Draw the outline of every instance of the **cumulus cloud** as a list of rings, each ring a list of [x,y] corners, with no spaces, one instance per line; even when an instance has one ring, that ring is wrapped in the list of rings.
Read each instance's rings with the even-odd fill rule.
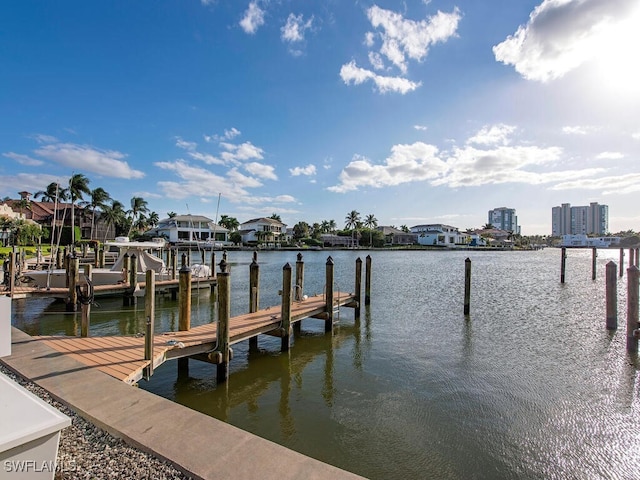
[[[381,163],[377,164],[357,154],[339,175],[339,184],[328,188],[331,191],[341,193],[365,187],[383,187],[423,181],[432,186],[447,186],[451,188],[470,187],[491,184],[520,183],[535,185],[545,184],[558,185],[578,179],[592,178],[605,172],[605,168],[595,168],[575,170],[551,170],[555,166],[561,162],[564,151],[559,147],[541,147],[529,145],[510,145],[514,141],[508,137],[515,129],[510,126],[500,124],[485,127],[468,139],[464,146],[454,148],[449,152],[439,152],[435,146],[419,142],[409,145],[396,145],[392,147],[390,156]]]
[[[589,132],[590,128],[589,127],[579,126],[565,126],[561,129],[564,134],[585,135]]]
[[[210,143],[212,142],[216,142],[230,140],[242,134],[240,131],[234,127],[230,129],[225,129],[223,135],[205,135],[203,136],[206,142]]]
[[[409,61],[422,62],[427,55],[431,46],[437,43],[446,41],[455,35],[461,16],[457,7],[450,14],[439,11],[434,15],[419,21],[408,19],[397,13],[374,5],[367,10],[368,19],[375,32],[366,32],[364,42],[366,48],[373,48],[379,39],[380,45],[378,51],[368,51],[368,58],[372,68],[379,71],[385,69],[385,59],[398,69],[402,76],[385,76],[379,75],[370,70],[357,66],[355,60],[343,65],[340,71],[340,76],[346,85],[358,85],[371,80],[379,93],[395,92],[405,94],[421,86],[421,82],[415,82],[403,77],[407,74]]]
[[[197,143],[193,142],[190,142],[186,141],[179,137],[176,137],[176,146],[182,149],[189,151],[194,151],[197,147]]]
[[[502,124],[495,125],[485,126],[473,136],[467,140],[467,143],[481,145],[508,145],[510,142],[510,135],[517,129],[513,126]]]
[[[624,194],[640,192],[640,174],[635,173],[618,176],[611,176],[587,179],[578,179],[565,181],[557,184],[551,187],[552,190],[564,190],[577,189],[596,190],[601,191],[603,195],[618,194]]]
[[[295,43],[304,41],[304,35],[306,31],[312,28],[313,16],[305,21],[302,14],[296,15],[290,12],[285,25],[281,29],[281,38],[284,42]]]
[[[187,154],[194,159],[201,161],[209,165],[224,165],[225,163],[223,160],[213,155],[199,152],[192,151]]]
[[[308,165],[304,167],[298,167],[290,168],[289,171],[292,177],[293,176],[301,176],[299,175],[311,176],[316,174],[316,169],[315,165],[311,164]]]
[[[275,170],[273,166],[268,165],[257,162],[249,162],[244,167],[246,171],[256,176],[261,178],[273,180],[277,180],[278,178],[274,171]]]
[[[2,153],[4,157],[9,158],[24,166],[39,166],[44,164],[44,162],[40,160],[34,159],[26,155],[14,153],[15,152]]]
[[[631,15],[638,6],[637,0],[545,0],[531,12],[528,24],[519,26],[516,32],[501,43],[493,47],[493,52],[497,61],[512,66],[526,79],[544,82],[559,78],[603,52],[601,46],[611,44],[611,40],[621,26],[627,27]]]
[[[615,152],[605,151],[607,152],[602,152],[596,156],[596,159],[601,160],[614,160],[621,159],[625,157],[625,155],[619,152]]]
[[[30,136],[37,142],[41,144],[48,143],[54,143],[59,142],[57,138],[53,136],[44,134],[35,134]]]
[[[54,161],[62,165],[76,169],[96,173],[107,177],[137,179],[141,178],[145,176],[144,172],[138,170],[132,169],[124,159],[126,155],[118,151],[97,149],[91,146],[66,143],[57,143],[43,146],[34,151],[36,154],[48,160]]]
[[[243,17],[239,23],[244,32],[248,34],[255,34],[259,27],[264,24],[264,19],[265,11],[259,6],[257,1],[251,1],[245,12]]]
[[[413,129],[420,131],[427,131],[428,129],[428,127],[427,126],[419,125],[414,125]]]
[[[369,70],[364,69],[357,66],[354,60],[342,66],[340,72],[340,76],[346,85],[358,85],[370,80],[374,83],[375,87],[380,93],[395,92],[405,94],[418,88],[422,82],[413,82],[403,77],[381,76]]]
[[[264,150],[258,147],[257,147],[250,142],[245,142],[239,145],[226,142],[223,142],[219,145],[226,150],[219,155],[227,162],[234,163],[239,161],[243,161],[257,159],[263,159]]]

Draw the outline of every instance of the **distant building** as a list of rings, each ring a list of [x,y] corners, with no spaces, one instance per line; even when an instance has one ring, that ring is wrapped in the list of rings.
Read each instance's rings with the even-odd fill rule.
[[[417,243],[417,235],[414,233],[408,232],[389,226],[380,226],[375,229],[382,233],[384,240],[385,245],[412,245]]]
[[[516,210],[512,208],[502,207],[501,207],[488,211],[488,223],[497,229],[513,232],[515,234],[520,234],[520,227],[517,220]]]
[[[567,234],[562,236],[561,246],[572,247],[596,247],[601,248],[618,247],[620,243],[620,237],[611,237],[607,236],[603,237],[588,237],[584,234]]]
[[[578,206],[572,207],[567,203],[552,208],[552,236],[573,235],[605,235],[608,231],[608,205],[600,205],[596,202],[592,202],[589,206]]]
[[[457,245],[468,244],[469,240],[467,235],[460,232],[457,227],[441,224],[426,224],[424,225],[417,225],[410,228],[411,233],[417,234],[416,239],[420,245],[433,246],[440,246],[452,248]]]
[[[266,243],[267,244],[280,244],[290,242],[290,238],[287,234],[287,225],[275,219],[262,217],[249,220],[241,224],[239,232],[241,235],[243,243],[250,244]]]
[[[172,243],[186,243],[205,242],[214,243],[214,234],[215,236],[215,243],[220,243],[224,244],[228,243],[228,236],[229,230],[221,226],[215,224],[210,218],[199,215],[190,215],[179,215],[161,220],[156,227],[146,233],[150,235],[155,235],[163,237]]]

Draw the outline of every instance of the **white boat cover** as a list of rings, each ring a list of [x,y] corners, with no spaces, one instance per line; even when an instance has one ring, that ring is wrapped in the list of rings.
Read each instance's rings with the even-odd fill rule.
[[[125,249],[123,248],[120,253],[119,257],[113,265],[112,270],[118,271],[124,269],[124,254],[127,253],[129,257],[136,256],[137,270],[140,274],[148,270],[152,270],[158,273],[166,273],[166,266],[164,261],[160,258],[144,250],[133,248],[129,248]]]

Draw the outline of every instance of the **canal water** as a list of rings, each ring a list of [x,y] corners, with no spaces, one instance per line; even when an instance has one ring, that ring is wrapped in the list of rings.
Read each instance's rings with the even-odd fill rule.
[[[322,293],[327,255],[333,256],[337,291],[353,292],[356,258],[372,257],[371,303],[355,321],[353,309],[342,308],[333,334],[324,334],[324,321],[306,319],[289,352],[279,353],[280,339],[260,336],[260,353],[248,353],[248,344],[235,345],[228,383],[215,385],[215,366],[191,360],[188,375],[178,376],[175,361],[160,367],[149,382],[140,382],[140,387],[305,454],[373,479],[640,479],[640,362],[626,353],[626,274],[618,283],[619,330],[605,330],[605,263],[619,259],[619,250],[598,251],[596,281],[591,280],[591,250],[568,250],[565,284],[560,284],[560,250],[547,249],[533,252],[405,251],[304,251],[306,294]],[[65,314],[62,304],[29,300],[14,302],[14,325],[31,334],[75,334],[79,329],[79,314]],[[123,308],[121,299],[101,300],[92,310],[92,335],[135,334],[144,331],[144,305]],[[258,259],[260,267],[260,306],[278,308],[283,266],[289,261],[295,273],[296,252],[260,252]],[[231,266],[232,315],[248,312],[250,252],[228,252]],[[206,289],[192,296],[193,325],[211,322],[217,307]],[[159,297],[156,309],[158,331],[178,329],[177,304],[168,297]],[[471,315],[463,316],[465,258],[472,260]]]

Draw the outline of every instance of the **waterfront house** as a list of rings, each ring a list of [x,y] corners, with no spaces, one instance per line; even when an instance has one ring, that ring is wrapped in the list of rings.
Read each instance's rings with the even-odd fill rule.
[[[319,236],[322,242],[324,247],[341,248],[357,248],[359,240],[359,236],[355,235],[339,235],[328,233],[324,233]]]
[[[189,215],[178,215],[161,220],[156,227],[145,233],[151,236],[163,237],[173,244],[182,243],[196,244],[200,242],[225,245],[229,243],[228,237],[229,230],[219,225],[217,225],[209,218],[205,216],[187,214]]]
[[[290,242],[290,238],[287,234],[287,225],[278,220],[271,218],[260,217],[249,220],[241,224],[239,231],[243,244],[257,244],[261,243],[269,245],[269,244],[276,245]]]
[[[620,243],[620,237],[589,237],[583,234],[566,234],[562,236],[561,246],[566,247],[592,247],[601,248],[618,247]]]
[[[417,243],[417,233],[406,232],[397,228],[389,226],[380,226],[375,229],[381,232],[384,238],[385,245],[393,246],[402,245],[413,245]]]
[[[467,245],[469,241],[468,235],[460,232],[457,227],[441,224],[425,224],[423,225],[417,225],[410,228],[411,233],[416,234],[417,242],[421,245],[454,248],[458,245]]]

